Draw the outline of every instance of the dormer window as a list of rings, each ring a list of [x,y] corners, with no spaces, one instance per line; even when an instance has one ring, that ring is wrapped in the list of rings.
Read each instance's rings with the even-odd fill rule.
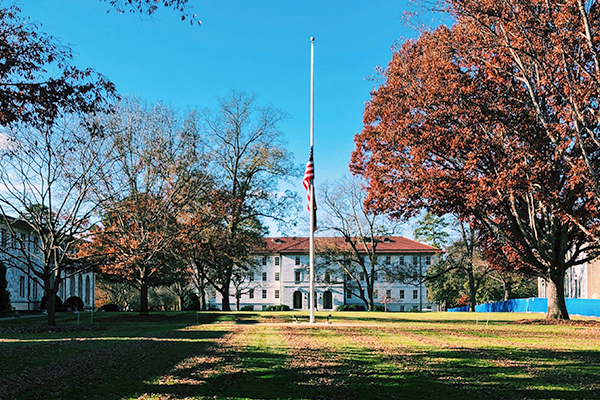
[[[273,241],[276,243],[284,243],[284,241],[282,239],[278,238]]]
[[[391,239],[387,237],[383,239],[383,242],[386,243],[390,243],[391,241]]]

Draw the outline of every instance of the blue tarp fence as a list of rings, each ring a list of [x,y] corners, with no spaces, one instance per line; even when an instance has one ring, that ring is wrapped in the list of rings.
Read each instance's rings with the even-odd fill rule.
[[[506,301],[487,303],[475,306],[475,312],[528,312],[547,313],[547,298],[525,298],[523,299],[513,299]],[[567,298],[566,301],[567,310],[570,315],[591,316],[600,317],[600,299],[585,299]],[[446,310],[452,312],[469,312],[469,307],[467,306],[454,308]]]

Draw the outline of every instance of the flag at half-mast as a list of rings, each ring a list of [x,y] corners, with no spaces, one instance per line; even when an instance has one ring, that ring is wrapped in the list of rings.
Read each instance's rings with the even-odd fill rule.
[[[307,207],[310,212],[310,205],[312,200],[314,219],[314,230],[318,229],[317,228],[316,217],[316,209],[317,209],[315,196],[313,192],[313,197],[311,200],[311,193],[310,188],[312,184],[314,187],[314,169],[313,152],[313,148],[311,145],[309,156],[308,162],[307,162],[303,180],[303,185],[307,192]]]

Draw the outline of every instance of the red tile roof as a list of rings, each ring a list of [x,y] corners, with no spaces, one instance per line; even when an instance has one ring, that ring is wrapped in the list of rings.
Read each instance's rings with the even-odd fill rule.
[[[429,254],[434,253],[440,253],[443,251],[435,247],[399,236],[387,236],[380,239],[377,248],[377,253],[425,253]],[[266,245],[265,252],[272,253],[295,253],[300,254],[309,252],[309,237],[271,237],[264,239]],[[320,248],[336,246],[342,250],[350,250],[350,246],[343,237],[315,237],[315,248],[318,252]],[[366,252],[361,243],[358,247],[360,252]]]

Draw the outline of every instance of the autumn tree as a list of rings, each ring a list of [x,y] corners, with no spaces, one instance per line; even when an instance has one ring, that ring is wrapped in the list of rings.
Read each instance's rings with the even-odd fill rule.
[[[12,238],[13,246],[0,247],[7,267],[20,269],[23,273],[39,282],[48,297],[48,325],[56,325],[54,301],[61,283],[67,278],[88,268],[75,255],[77,245],[87,237],[91,224],[91,220],[104,200],[97,197],[94,189],[102,176],[102,172],[110,161],[101,156],[108,145],[106,137],[88,130],[78,117],[61,119],[50,126],[39,128],[20,126],[5,131],[5,145],[0,152],[0,222]]]
[[[21,14],[20,9],[16,6],[6,7],[0,5],[0,56],[3,61],[0,66],[0,127],[19,122],[35,125],[39,128],[50,126],[63,113],[93,112],[106,107],[106,101],[115,96],[114,85],[104,77],[91,69],[79,69],[72,65],[73,55],[70,49],[64,46],[55,38],[42,32],[40,26]]]
[[[552,146],[556,156],[566,165],[567,173],[562,177],[568,185],[577,189],[582,206],[561,209],[556,211],[576,225],[591,239],[598,241],[600,237],[599,224],[589,222],[589,210],[598,210],[600,195],[600,186],[598,174],[600,167],[600,113],[597,102],[600,91],[600,4],[596,1],[577,0],[547,1],[509,0],[498,2],[488,1],[452,0],[448,2],[448,9],[476,41],[477,47],[470,50],[467,55],[471,64],[489,64],[490,78],[500,83],[504,81],[519,86],[522,92],[518,99],[526,107],[540,132]]]
[[[197,19],[197,15],[193,14],[187,0],[101,0],[109,3],[119,13],[129,12],[136,13],[140,15],[144,15],[153,16],[158,10],[160,6],[173,9],[179,12],[182,21],[187,19],[192,25],[197,24],[201,25],[201,21]]]
[[[283,224],[289,223],[290,213],[294,211],[297,201],[297,195],[288,191],[282,194],[277,191],[279,180],[287,180],[298,175],[297,167],[293,163],[293,157],[285,148],[279,124],[287,115],[270,107],[259,106],[256,97],[242,92],[232,91],[228,97],[219,99],[220,108],[218,113],[204,112],[204,137],[210,162],[207,169],[213,180],[214,188],[210,195],[213,200],[189,219],[212,220],[208,227],[201,223],[189,225],[189,237],[196,238],[197,248],[201,250],[190,260],[202,277],[223,296],[222,310],[230,310],[230,288],[234,271],[239,268],[247,269],[250,264],[248,257],[263,245],[261,238],[265,232],[263,224],[267,218]],[[194,233],[194,226],[200,226]]]
[[[95,260],[104,274],[112,274],[135,284],[140,292],[140,313],[148,313],[148,288],[166,283],[175,273],[185,273],[172,251],[176,247],[181,233],[178,220],[189,201],[196,198],[196,192],[204,189],[203,181],[197,178],[203,174],[198,169],[196,120],[193,113],[183,117],[176,111],[159,103],[150,105],[137,99],[127,98],[120,102],[113,113],[99,117],[96,122],[107,134],[111,141],[110,151],[104,157],[114,160],[110,170],[104,170],[105,178],[98,187],[98,191],[112,200],[103,211],[102,222],[94,233],[94,241],[81,251]]]
[[[339,247],[335,241],[329,244],[325,241],[321,241],[322,245],[317,249],[321,261],[319,269],[325,272],[330,272],[332,276],[345,276],[346,290],[362,300],[367,310],[374,310],[375,294],[375,282],[379,274],[387,276],[390,281],[395,280],[402,281],[414,274],[398,265],[387,265],[380,259],[381,255],[378,248],[384,237],[394,235],[401,228],[398,223],[390,220],[387,215],[376,211],[367,210],[364,205],[365,193],[361,179],[345,177],[335,182],[327,182],[322,185],[318,195],[322,212],[320,230],[332,232],[336,236],[341,236],[348,245],[343,248]]]
[[[529,86],[509,69],[518,67],[511,58],[512,47],[489,47],[489,36],[474,28],[475,21],[456,6],[453,10],[457,21],[451,28],[441,27],[431,32],[424,32],[418,39],[406,41],[395,53],[385,72],[385,82],[375,90],[365,110],[363,131],[355,136],[356,148],[352,158],[352,170],[369,180],[368,205],[374,209],[386,211],[397,217],[411,217],[424,208],[436,214],[452,213],[472,223],[480,232],[514,257],[527,265],[548,282],[548,318],[568,319],[563,290],[564,274],[568,268],[588,261],[596,256],[598,248],[586,231],[594,228],[598,210],[584,162],[573,162],[582,151],[574,139],[570,145],[552,140],[547,127],[552,126],[554,136],[573,133],[572,127],[558,118],[547,126],[540,120],[536,105],[529,102]],[[544,7],[533,7],[528,12],[532,19],[523,22],[534,24],[533,16],[543,18]],[[576,10],[558,7],[565,17]],[[510,8],[515,3],[507,2],[493,3]],[[525,38],[511,35],[517,43]]]

